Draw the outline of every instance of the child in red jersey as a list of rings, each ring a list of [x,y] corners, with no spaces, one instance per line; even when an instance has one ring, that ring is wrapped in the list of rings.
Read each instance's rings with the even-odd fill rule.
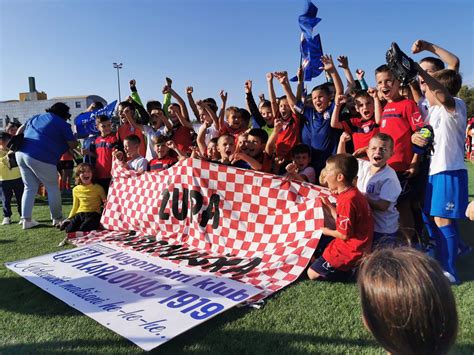
[[[102,186],[105,192],[107,193],[111,181],[112,155],[113,151],[118,148],[119,142],[116,136],[112,131],[112,126],[110,118],[105,115],[100,115],[96,117],[96,125],[100,134],[90,146],[90,151],[86,150],[83,150],[83,154],[87,154],[96,158],[95,171],[96,173],[97,183]]]
[[[352,136],[355,151],[368,146],[370,140],[378,131],[378,129],[375,116],[379,117],[381,113],[381,107],[380,102],[376,96],[376,92],[373,88],[370,94],[368,91],[358,91],[354,96],[355,108],[359,116],[346,121],[339,121],[342,106],[346,103],[347,98],[343,95],[340,95],[335,98],[335,106],[331,118],[331,128],[343,129]]]
[[[142,157],[146,156],[146,141],[144,136],[141,130],[134,127],[130,122],[135,114],[135,108],[134,104],[128,101],[124,101],[119,104],[118,108],[118,112],[121,121],[121,125],[118,129],[116,135],[118,140],[123,143],[126,137],[131,135],[135,135],[139,137],[140,141],[140,147],[139,152]]]
[[[322,254],[308,269],[308,277],[313,280],[343,281],[351,277],[354,269],[365,254],[370,252],[372,246],[373,230],[374,226],[370,208],[366,199],[353,183],[358,171],[358,161],[350,154],[338,154],[326,159],[326,181],[330,190],[336,194],[337,200],[335,208],[326,198],[322,199],[324,206],[329,209],[336,222],[336,230],[322,227],[322,233],[326,236],[335,238],[329,242]]]
[[[294,110],[294,108],[290,107],[290,102],[286,96],[281,96],[277,103],[275,93],[273,87],[273,77],[275,77],[279,80],[283,87],[289,87],[289,82],[287,72],[281,71],[283,72],[269,73],[267,74],[267,78],[270,95],[270,100],[272,103],[272,108],[276,110],[274,124],[274,129],[268,141],[266,150],[269,155],[275,154],[278,158],[282,159],[287,162],[291,161],[291,151],[294,146],[299,143],[300,129],[300,121],[299,117]]]
[[[182,151],[178,149],[175,143],[169,138],[165,136],[155,136],[152,138],[153,142],[154,151],[157,157],[149,162],[149,170],[155,172],[159,172],[169,168],[178,161],[178,157],[185,160],[186,156]]]
[[[382,65],[375,70],[377,87],[381,94],[383,99],[387,101],[382,113],[379,124],[379,132],[390,135],[394,141],[393,155],[387,162],[390,167],[394,169],[402,187],[402,191],[398,200],[397,208],[400,213],[400,230],[405,238],[409,241],[413,241],[414,237],[415,219],[421,212],[417,206],[414,186],[418,183],[415,177],[418,173],[421,156],[413,153],[412,149],[411,136],[416,130],[424,125],[419,109],[414,101],[406,99],[400,95],[399,91],[400,83],[394,76],[387,65]]]
[[[226,120],[222,119],[220,123],[220,127],[219,131],[220,135],[224,135],[228,134],[233,136],[236,140],[241,133],[245,132],[248,128],[248,122],[242,116],[242,110],[234,106],[226,108],[225,112],[226,116]]]

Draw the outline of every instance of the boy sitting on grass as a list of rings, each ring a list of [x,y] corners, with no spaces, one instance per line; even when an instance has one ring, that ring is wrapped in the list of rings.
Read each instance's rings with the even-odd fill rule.
[[[336,207],[332,206],[327,198],[322,198],[323,206],[329,209],[335,221],[336,229],[322,228],[322,233],[326,236],[334,238],[326,247],[322,254],[310,267],[307,273],[310,280],[345,281],[351,277],[355,268],[363,256],[371,250],[373,234],[373,219],[369,205],[362,193],[352,184],[358,172],[358,161],[350,154],[338,154],[328,158],[326,162],[326,174],[325,179],[330,190],[334,192],[337,198]]]

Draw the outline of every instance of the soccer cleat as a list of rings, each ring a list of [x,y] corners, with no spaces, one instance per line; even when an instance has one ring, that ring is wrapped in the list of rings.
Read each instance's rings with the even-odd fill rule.
[[[63,218],[55,219],[53,218],[52,222],[52,226],[55,227],[56,227],[60,226],[64,219]]]
[[[4,217],[2,224],[3,225],[7,225],[11,224],[11,218],[9,217]]]

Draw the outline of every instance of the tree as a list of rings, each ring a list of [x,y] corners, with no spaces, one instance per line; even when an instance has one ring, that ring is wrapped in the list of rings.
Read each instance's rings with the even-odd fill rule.
[[[466,104],[467,112],[467,117],[469,118],[474,116],[474,87],[470,88],[466,85],[464,85],[460,90],[457,96],[463,100]]]

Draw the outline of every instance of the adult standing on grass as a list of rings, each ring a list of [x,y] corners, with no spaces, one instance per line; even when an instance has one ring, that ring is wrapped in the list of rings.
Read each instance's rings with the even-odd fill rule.
[[[78,143],[73,134],[70,124],[66,122],[70,117],[69,108],[66,104],[59,102],[46,109],[46,113],[34,116],[21,127],[17,133],[24,133],[24,141],[16,155],[17,160],[25,187],[22,199],[22,226],[24,230],[37,226],[38,222],[32,219],[32,212],[35,198],[40,182],[45,185],[48,195],[48,200],[53,226],[58,225],[63,219],[62,212],[61,197],[57,182],[58,174],[56,166],[62,154],[70,148],[76,148]]]

